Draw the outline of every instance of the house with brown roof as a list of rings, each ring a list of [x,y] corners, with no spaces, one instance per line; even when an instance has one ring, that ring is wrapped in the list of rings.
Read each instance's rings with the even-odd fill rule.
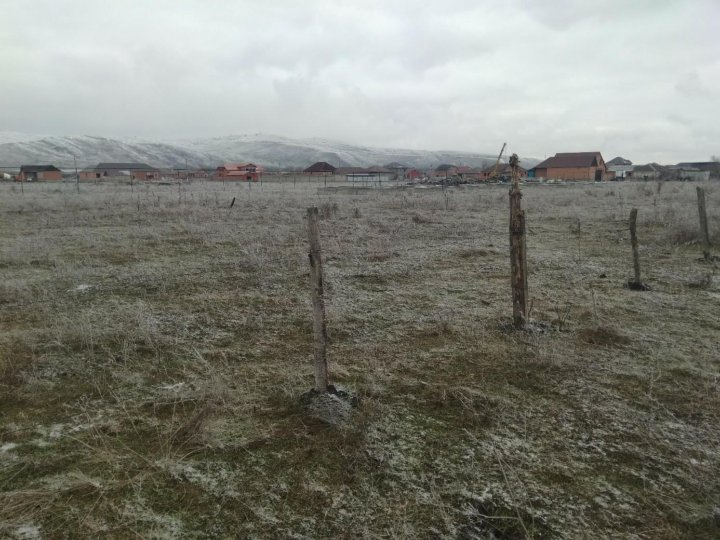
[[[33,181],[57,181],[62,180],[62,172],[56,167],[52,165],[22,165],[19,173],[16,178],[16,181],[22,182]]]
[[[574,152],[570,153],[556,153],[554,157],[549,158],[537,165],[531,170],[532,174],[535,178],[543,178],[569,180],[577,180],[600,181],[605,180],[607,172],[605,163],[600,152]]]
[[[263,170],[262,168],[252,163],[226,163],[216,168],[212,178],[216,180],[240,180],[257,182],[262,174]]]
[[[434,169],[433,176],[438,177],[444,177],[446,178],[458,175],[457,174],[458,170],[457,166],[450,164],[442,164],[438,166]]]
[[[331,175],[335,174],[336,168],[328,163],[326,162],[317,162],[307,168],[303,172],[304,174],[313,175],[320,175],[324,176]]]

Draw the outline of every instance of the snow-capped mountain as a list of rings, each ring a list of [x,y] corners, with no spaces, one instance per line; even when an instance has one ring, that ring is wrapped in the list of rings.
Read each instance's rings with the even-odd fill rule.
[[[432,167],[442,163],[482,167],[494,161],[497,156],[488,153],[412,150],[369,147],[322,139],[294,139],[272,135],[254,134],[192,139],[180,139],[162,142],[142,139],[120,139],[95,136],[35,136],[0,133],[0,167],[11,168],[26,164],[51,164],[67,169],[74,167],[74,156],[79,168],[92,166],[99,162],[144,162],[159,168],[199,167],[212,168],[224,162],[254,162],[268,169],[302,169],[317,161],[325,161],[335,166],[367,166],[398,162],[415,167]]]

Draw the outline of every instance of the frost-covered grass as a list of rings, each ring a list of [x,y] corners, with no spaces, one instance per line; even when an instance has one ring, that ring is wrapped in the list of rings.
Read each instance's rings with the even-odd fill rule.
[[[121,185],[65,184],[0,185],[0,537],[513,538],[717,538],[720,534],[720,289],[716,265],[699,261],[694,184],[620,184],[524,187],[533,317],[550,325],[548,334],[510,332],[506,186],[396,191],[318,191],[318,184],[284,180],[258,184]],[[321,206],[329,325],[331,379],[363,398],[351,423],[339,430],[304,417],[298,397],[312,386],[312,344],[304,213],[307,205]],[[643,277],[653,291],[635,292],[622,288],[632,271],[626,222],[631,206],[638,206]],[[708,205],[715,242],[720,224],[720,189],[708,184]]]

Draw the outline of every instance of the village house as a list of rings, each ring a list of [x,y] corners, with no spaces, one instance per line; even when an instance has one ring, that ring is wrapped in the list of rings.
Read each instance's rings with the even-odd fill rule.
[[[419,179],[422,175],[421,171],[415,168],[409,168],[404,171],[404,178],[408,180],[415,180]]]
[[[19,173],[16,177],[16,181],[22,182],[37,181],[58,181],[62,180],[62,172],[56,167],[52,165],[22,165]]]
[[[160,170],[144,163],[100,163],[93,168],[83,170],[79,174],[80,179],[85,180],[102,179],[116,177],[129,177],[135,180],[158,180],[160,177]]]
[[[212,178],[216,180],[239,180],[257,182],[262,174],[264,169],[252,163],[226,163],[216,168]]]
[[[650,164],[635,166],[633,170],[633,177],[637,179],[650,180],[657,180],[667,178],[668,174],[669,174],[666,168],[656,163],[650,163]]]
[[[543,178],[569,180],[578,180],[601,181],[606,179],[607,172],[605,163],[600,152],[573,152],[571,153],[557,153],[552,157],[545,160],[530,170],[528,176],[539,178]]]
[[[386,182],[395,179],[395,173],[391,170],[383,167],[375,166],[365,168],[346,168],[342,169],[346,177],[346,181],[350,181],[354,182],[358,181],[367,182]]]
[[[433,176],[438,177],[442,177],[446,178],[456,176],[458,172],[458,168],[454,165],[450,164],[442,164],[437,166],[433,172]]]
[[[616,157],[606,163],[607,173],[608,180],[622,180],[633,176],[634,167],[631,161],[620,157]]]
[[[318,175],[323,176],[334,175],[337,168],[333,166],[326,162],[322,162],[317,162],[305,169],[304,169],[303,173],[311,176]]]
[[[686,162],[678,163],[677,166],[688,170],[695,169],[693,170],[705,171],[709,172],[710,178],[720,179],[720,161],[712,161],[708,162]]]
[[[480,169],[467,166],[459,166],[455,169],[457,170],[456,175],[460,177],[462,180],[469,181],[478,181],[482,179],[482,170]]]
[[[404,164],[397,162],[392,162],[385,165],[384,164],[384,168],[389,170],[393,172],[397,180],[406,178],[406,172],[410,167]]]
[[[381,166],[372,166],[365,169],[365,173],[381,178],[383,181],[388,180],[395,180],[395,171]]]
[[[496,179],[503,180],[509,180],[512,176],[512,169],[509,163],[499,163],[496,168],[495,164],[487,167],[481,171],[481,178],[484,180],[490,180],[494,175]],[[518,166],[518,175],[520,179],[528,176],[528,172],[525,168]]]
[[[689,164],[684,164],[667,167],[668,179],[686,181],[709,181],[711,173],[707,170],[702,170],[698,168],[689,166]]]

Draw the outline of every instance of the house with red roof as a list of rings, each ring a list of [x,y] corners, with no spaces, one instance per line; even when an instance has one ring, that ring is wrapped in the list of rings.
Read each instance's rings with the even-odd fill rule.
[[[216,168],[212,178],[216,180],[237,180],[257,182],[264,171],[262,168],[252,163],[226,163]]]

